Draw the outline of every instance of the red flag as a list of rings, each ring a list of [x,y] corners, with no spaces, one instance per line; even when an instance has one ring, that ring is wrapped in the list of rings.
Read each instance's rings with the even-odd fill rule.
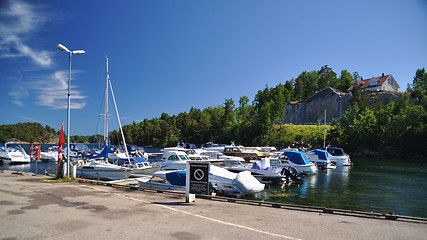
[[[58,172],[59,170],[60,164],[62,160],[62,146],[65,142],[64,137],[64,125],[62,122],[62,126],[59,134],[58,149]]]

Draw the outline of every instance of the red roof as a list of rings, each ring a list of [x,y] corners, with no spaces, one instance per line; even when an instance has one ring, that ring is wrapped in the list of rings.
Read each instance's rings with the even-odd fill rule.
[[[360,89],[365,89],[374,86],[382,86],[382,84],[392,75],[388,74],[390,75],[383,75],[378,77],[374,77],[367,79],[362,80],[358,80],[356,81],[358,85],[362,88]],[[371,85],[371,81],[374,80],[378,81],[376,85]],[[354,84],[350,86],[350,88],[346,91],[350,91],[354,89]]]

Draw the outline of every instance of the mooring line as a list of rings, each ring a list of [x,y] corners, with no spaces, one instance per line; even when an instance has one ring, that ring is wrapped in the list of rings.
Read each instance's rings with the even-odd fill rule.
[[[113,193],[114,195],[125,198],[131,200],[149,204],[154,204],[166,209],[199,218],[214,222],[221,224],[230,226],[255,232],[268,235],[271,236],[277,237],[294,240],[302,240],[302,239],[274,233],[269,232],[256,229],[249,227],[220,220],[204,216],[197,214],[192,213],[182,210],[156,203],[143,200],[131,197],[117,193]],[[92,187],[85,185],[80,185],[87,188],[91,188],[96,190],[104,192],[111,193],[111,192],[106,190],[94,187]]]

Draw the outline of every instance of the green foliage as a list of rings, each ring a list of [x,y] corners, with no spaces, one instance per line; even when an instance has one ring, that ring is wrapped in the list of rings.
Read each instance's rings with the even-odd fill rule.
[[[272,136],[273,141],[269,144],[281,148],[302,146],[308,148],[319,148],[323,147],[325,132],[326,129],[326,144],[330,143],[329,133],[332,129],[332,126],[326,125],[303,125],[283,124],[275,125],[272,129]]]
[[[398,100],[382,104],[378,101],[370,106],[362,108],[356,103],[352,108],[346,112],[340,122],[336,125],[335,134],[340,139],[339,144],[348,146],[349,151],[358,152],[381,152],[385,154],[396,155],[406,155],[414,157],[416,155],[427,156],[427,111],[425,107],[420,104],[414,103],[409,94],[399,96]]]
[[[40,123],[26,123],[21,123],[4,125],[0,125],[0,142],[15,141],[19,141],[33,143],[37,142],[38,143],[49,143],[56,139],[57,142],[59,132],[58,134],[55,130],[48,126],[43,127]]]
[[[412,84],[408,86],[408,94],[402,94],[395,100],[381,101],[371,95],[362,92],[360,88],[356,86],[353,91],[352,107],[346,111],[340,121],[334,121],[331,126],[320,125],[304,126],[285,124],[280,124],[285,114],[286,105],[291,101],[297,101],[304,100],[328,86],[343,91],[347,90],[355,81],[361,78],[357,72],[351,73],[343,69],[339,78],[329,66],[325,65],[318,71],[304,71],[297,77],[273,87],[266,86],[255,95],[252,103],[248,96],[242,96],[239,100],[237,108],[233,99],[225,99],[224,103],[215,107],[208,107],[202,110],[196,108],[171,116],[166,113],[162,113],[160,118],[146,119],[144,121],[123,126],[126,142],[151,147],[162,147],[173,146],[182,141],[200,144],[210,141],[225,143],[233,141],[240,144],[254,146],[269,145],[279,147],[303,146],[309,148],[323,147],[325,135],[327,144],[342,146],[349,152],[380,152],[395,155],[407,155],[413,157],[414,153],[427,157],[427,74],[424,68],[417,70]],[[28,142],[57,143],[58,133],[48,126],[44,127],[37,123],[19,123],[11,125],[0,125],[0,142],[6,142],[13,138]],[[92,136],[71,136],[71,142],[77,142],[89,143],[101,142],[102,135]],[[122,143],[120,131],[112,131],[109,136],[110,142],[114,145]]]

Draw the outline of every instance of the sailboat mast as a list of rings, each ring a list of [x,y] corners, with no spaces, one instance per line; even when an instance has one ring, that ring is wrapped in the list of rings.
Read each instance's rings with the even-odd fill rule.
[[[109,145],[108,134],[108,115],[109,117],[108,108],[108,98],[109,100],[108,93],[109,78],[108,67],[108,56],[106,56],[106,77],[105,94],[105,111],[104,128],[104,141],[106,145]]]

